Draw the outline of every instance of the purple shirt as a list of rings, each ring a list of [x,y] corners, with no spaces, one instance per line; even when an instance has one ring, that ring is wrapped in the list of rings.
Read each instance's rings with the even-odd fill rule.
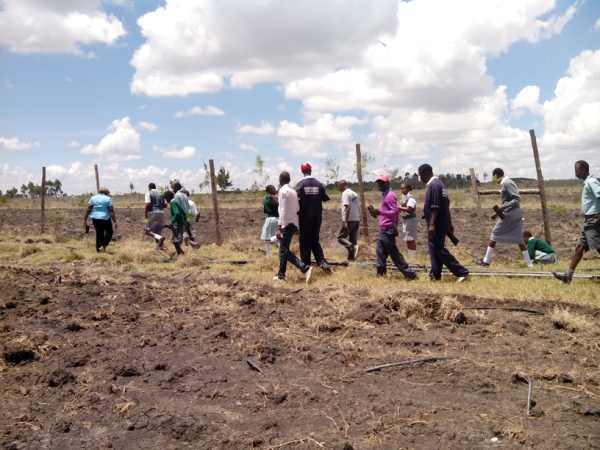
[[[397,202],[397,198],[394,192],[391,190],[382,194],[382,201],[379,210],[378,222],[381,232],[392,228],[396,228],[398,223],[399,209]]]

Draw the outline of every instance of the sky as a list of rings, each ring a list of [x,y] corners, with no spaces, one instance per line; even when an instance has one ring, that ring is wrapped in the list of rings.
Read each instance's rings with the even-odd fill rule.
[[[310,161],[317,176],[329,181],[336,176],[353,180],[356,142],[369,156],[365,179],[373,179],[380,174],[414,172],[420,163],[431,163],[437,173],[467,173],[472,166],[480,176],[502,166],[509,176],[535,176],[535,172],[528,129],[536,129],[545,178],[573,178],[572,162],[584,158],[600,174],[600,0],[377,0],[295,0],[0,0],[0,190],[32,181],[39,182],[43,165],[51,178],[60,178],[66,192],[74,194],[94,191],[93,164],[99,164],[101,183],[115,192],[128,192],[130,183],[143,192],[149,182],[164,184],[176,177],[195,192],[205,177],[204,164],[210,159],[229,170],[235,188],[246,189],[254,183],[275,182],[280,171],[287,170],[298,180],[300,163]],[[264,177],[256,173],[256,157],[264,159]]]

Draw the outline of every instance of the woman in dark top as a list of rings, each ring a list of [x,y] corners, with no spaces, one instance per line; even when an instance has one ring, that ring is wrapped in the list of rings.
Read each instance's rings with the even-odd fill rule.
[[[276,238],[279,213],[278,208],[277,189],[272,185],[268,185],[266,188],[266,194],[263,201],[263,208],[265,216],[265,221],[262,230],[260,239],[264,242],[266,255],[271,257],[272,247],[276,242]]]

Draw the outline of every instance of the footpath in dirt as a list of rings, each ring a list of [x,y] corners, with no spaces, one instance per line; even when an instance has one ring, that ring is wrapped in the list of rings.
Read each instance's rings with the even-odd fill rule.
[[[2,357],[0,364],[0,444],[6,449],[263,449],[533,448],[600,448],[600,312],[596,309],[570,305],[571,312],[587,319],[585,328],[549,319],[556,303],[531,304],[464,297],[447,298],[396,291],[375,298],[368,289],[295,289],[248,284],[198,271],[172,274],[97,274],[78,265],[49,271],[4,266],[0,272],[0,337]],[[435,357],[443,359],[368,372],[367,368],[386,363]],[[528,414],[528,382],[534,383]]]

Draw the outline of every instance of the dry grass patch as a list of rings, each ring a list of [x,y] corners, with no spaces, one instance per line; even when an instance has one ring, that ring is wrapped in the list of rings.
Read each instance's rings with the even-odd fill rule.
[[[443,320],[456,321],[460,314],[464,314],[462,312],[463,305],[454,297],[449,297],[447,296],[442,298],[440,305],[439,314]]]
[[[550,318],[555,328],[562,329],[572,332],[583,331],[590,329],[594,325],[585,316],[572,312],[567,308],[556,307],[551,313]]]

